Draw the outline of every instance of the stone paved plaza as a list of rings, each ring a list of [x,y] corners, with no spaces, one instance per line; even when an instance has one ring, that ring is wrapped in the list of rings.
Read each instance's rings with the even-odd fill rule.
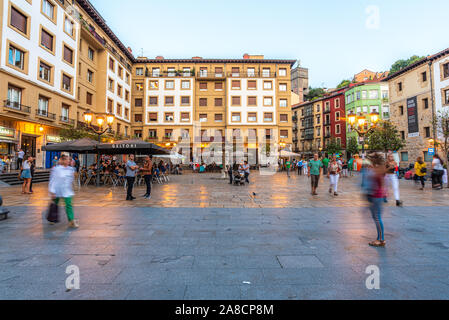
[[[449,299],[449,190],[420,192],[410,182],[400,181],[405,207],[397,209],[390,200],[384,216],[388,246],[383,249],[370,248],[367,243],[375,238],[376,232],[365,203],[359,193],[358,178],[343,179],[339,198],[334,198],[327,194],[327,179],[322,179],[319,197],[311,197],[307,178],[294,176],[288,179],[284,173],[271,176],[252,175],[252,185],[242,187],[230,186],[217,175],[188,175],[172,177],[170,183],[154,186],[153,199],[126,202],[123,188],[81,188],[74,200],[81,229],[68,231],[65,222],[53,227],[43,221],[43,212],[49,203],[45,185],[37,185],[33,196],[22,196],[18,187],[0,189],[6,206],[12,211],[10,219],[0,222],[0,299]],[[80,267],[81,290],[66,291],[66,266]],[[365,270],[370,264],[380,267],[380,290],[367,290],[365,283],[367,276]],[[144,194],[141,186],[134,195]]]

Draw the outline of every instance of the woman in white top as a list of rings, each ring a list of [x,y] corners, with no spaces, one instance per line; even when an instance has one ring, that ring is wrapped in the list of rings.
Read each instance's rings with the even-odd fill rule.
[[[22,194],[31,194],[30,190],[30,186],[32,177],[31,174],[31,167],[32,157],[29,156],[29,157],[24,158],[26,159],[22,164],[21,178],[25,181],[24,182],[22,186]]]
[[[433,188],[441,190],[442,188],[442,178],[444,174],[444,171],[443,162],[439,156],[440,155],[435,154],[433,158],[432,165],[432,170],[433,168],[432,175],[432,180]]]

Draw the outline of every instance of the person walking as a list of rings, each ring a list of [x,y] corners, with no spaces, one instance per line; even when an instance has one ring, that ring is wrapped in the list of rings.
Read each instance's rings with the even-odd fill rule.
[[[286,164],[287,177],[290,178],[290,174],[291,166],[292,165],[290,160],[288,160],[287,159]]]
[[[306,159],[304,159],[303,164],[303,172],[306,177],[308,174],[308,163]]]
[[[345,160],[343,160],[342,169],[342,176],[343,178],[347,178],[348,176],[348,162]]]
[[[330,158],[329,160],[328,155],[326,155],[322,161],[323,165],[323,173],[324,175],[328,175],[328,167],[330,162]]]
[[[126,175],[125,175],[127,182],[127,196],[126,201],[132,201],[136,199],[132,194],[133,188],[135,181],[136,173],[138,169],[138,167],[134,160],[135,157],[132,153],[130,156],[129,154],[129,159],[126,164]]]
[[[148,200],[151,199],[151,194],[152,174],[152,169],[153,165],[151,157],[146,155],[144,165],[141,170],[141,174],[145,177],[144,178],[146,185],[146,193],[143,197]]]
[[[33,180],[35,173],[35,159],[31,158],[30,172],[31,174],[30,185],[30,189],[29,187],[30,194],[33,194],[33,190],[32,188],[33,184]]]
[[[370,160],[372,164],[371,173],[369,176],[370,182],[370,186],[369,190],[368,197],[370,204],[370,209],[373,220],[375,223],[378,235],[376,240],[368,244],[374,247],[385,247],[386,244],[384,232],[384,226],[382,218],[384,198],[386,197],[386,194],[384,186],[385,182],[385,175],[386,171],[385,162],[383,158],[380,154],[375,154],[370,156]]]
[[[32,177],[31,173],[31,169],[32,157],[28,156],[25,161],[22,162],[21,173],[21,177],[24,181],[23,185],[22,186],[22,194],[31,194],[30,189],[30,185]]]
[[[349,176],[351,177],[353,176],[354,164],[354,159],[352,155],[351,156],[348,162],[348,166]]]
[[[20,148],[17,154],[17,170],[21,170],[23,161],[25,156],[25,152]]]
[[[314,196],[318,195],[316,191],[318,187],[320,178],[322,171],[323,165],[322,161],[318,159],[318,154],[314,154],[314,159],[309,161],[308,166],[310,170],[308,172],[308,177],[311,178],[311,186],[312,192],[310,193]]]
[[[228,170],[229,180],[229,184],[231,184],[232,186],[233,182],[233,167],[232,165],[228,165]]]
[[[300,159],[297,163],[297,169],[298,175],[302,175],[303,167],[303,159]]]
[[[70,160],[68,156],[62,154],[59,164],[51,170],[49,186],[49,191],[52,197],[55,204],[58,205],[61,199],[64,200],[66,212],[70,228],[78,228],[79,224],[77,220],[74,219],[73,204],[73,199],[74,193],[73,189],[74,173],[74,168],[70,166]]]
[[[435,154],[433,157],[432,166],[432,181],[433,189],[440,190],[443,188],[443,184],[442,179],[444,172],[443,162],[439,155]]]
[[[399,182],[397,173],[398,169],[398,165],[394,158],[393,154],[389,153],[387,157],[386,168],[386,180],[390,185],[393,190],[394,195],[396,202],[396,206],[398,207],[402,207],[403,203],[400,199],[400,197]]]
[[[420,190],[424,190],[425,186],[425,177],[427,173],[426,163],[423,161],[422,157],[418,157],[417,160],[417,162],[415,164],[415,181],[418,183],[419,180],[421,182],[421,186]]]
[[[334,193],[334,196],[338,196],[338,184],[342,168],[339,161],[337,161],[337,157],[333,156],[332,160],[329,164],[328,169],[328,177],[330,180],[330,185],[329,192],[330,194]]]
[[[250,183],[249,179],[250,173],[250,167],[248,163],[248,161],[244,161],[244,162],[241,167],[241,171],[245,172],[244,173],[246,183]]]

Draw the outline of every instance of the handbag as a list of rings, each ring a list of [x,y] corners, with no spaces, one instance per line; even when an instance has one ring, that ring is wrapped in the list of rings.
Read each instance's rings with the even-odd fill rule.
[[[421,171],[421,173],[427,173],[427,168],[423,168],[419,171]]]
[[[59,209],[57,204],[52,201],[50,204],[48,211],[47,217],[47,221],[51,222],[52,223],[58,223],[59,221]]]

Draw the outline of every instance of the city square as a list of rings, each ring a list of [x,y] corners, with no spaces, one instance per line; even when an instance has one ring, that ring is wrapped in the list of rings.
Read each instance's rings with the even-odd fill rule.
[[[255,172],[251,176],[251,184],[246,186],[232,186],[218,174],[188,174],[172,177],[169,183],[155,186],[151,200],[139,199],[131,203],[124,201],[126,194],[123,188],[85,187],[75,191],[75,214],[81,223],[78,230],[68,229],[64,221],[56,226],[50,226],[43,216],[49,201],[46,184],[36,185],[34,194],[25,199],[17,187],[4,188],[0,191],[11,214],[7,221],[0,223],[0,231],[3,236],[0,257],[0,298],[5,299],[82,299],[241,300],[366,299],[446,299],[449,293],[448,216],[449,190],[433,191],[429,188],[422,193],[411,181],[400,181],[404,208],[397,208],[390,200],[384,218],[388,244],[386,248],[370,248],[367,243],[375,237],[375,229],[365,200],[361,197],[358,177],[342,179],[339,197],[328,195],[328,180],[323,177],[317,198],[310,195],[308,177],[293,175],[289,179],[285,172],[265,177]],[[380,290],[367,290],[365,269],[372,264],[380,268]],[[80,290],[66,290],[66,267],[77,265],[80,271]],[[141,186],[135,192],[136,196],[145,193]]]

